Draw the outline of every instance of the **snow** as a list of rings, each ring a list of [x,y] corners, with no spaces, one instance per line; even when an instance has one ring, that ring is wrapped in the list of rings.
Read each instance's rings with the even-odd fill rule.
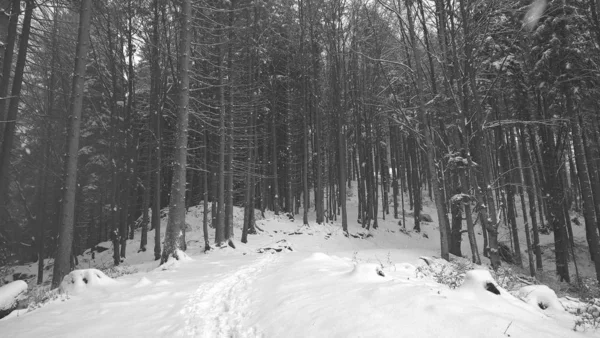
[[[546,8],[547,4],[546,0],[535,0],[528,11],[523,20],[524,25],[530,30],[534,29],[543,13]]]
[[[517,292],[518,296],[526,302],[534,307],[538,306],[541,310],[545,310],[548,312],[564,312],[565,308],[563,306],[560,302],[555,292],[546,285],[530,285],[522,288]]]
[[[378,220],[379,228],[366,231],[357,222],[356,190],[349,190],[349,236],[344,235],[339,222],[316,224],[311,210],[309,227],[296,223],[284,214],[256,213],[259,234],[249,236],[248,243],[238,242],[244,209],[234,208],[235,249],[228,246],[204,253],[202,226],[203,206],[189,208],[186,219],[191,228],[186,234],[188,250],[160,266],[153,253],[154,231],[148,231],[148,250],[139,253],[139,233],[127,245],[127,257],[119,268],[112,265],[112,249],[93,254],[88,251],[79,257],[79,267],[65,278],[61,287],[63,295],[0,320],[0,337],[102,337],[106,336],[163,337],[505,337],[577,337],[599,335],[592,329],[582,333],[573,331],[575,317],[567,311],[560,310],[555,302],[557,297],[541,286],[505,291],[484,266],[474,266],[475,270],[464,272],[454,270],[451,264],[439,259],[439,231],[435,222],[423,224],[421,234],[402,229],[391,216]],[[456,287],[439,283],[447,275],[456,280]],[[489,283],[501,292],[499,296],[484,289]],[[435,214],[434,210],[426,200],[423,212]],[[406,217],[406,229],[412,229],[414,219]],[[34,264],[19,270],[36,271],[38,265]],[[539,308],[539,300],[550,305],[546,311]],[[466,239],[463,243],[463,253],[471,252]],[[210,229],[210,243],[214,246],[214,229]],[[52,270],[45,270],[46,284],[50,279]],[[109,241],[99,246],[112,248]],[[167,221],[162,218],[163,231]]]
[[[501,289],[496,283],[488,270],[471,270],[466,273],[463,283],[460,288],[462,290],[467,290],[476,294],[481,295],[483,294],[488,295],[487,293],[494,293],[488,290],[495,288],[498,292]],[[499,294],[503,294],[502,290]]]
[[[110,286],[114,286],[117,282],[99,270],[95,269],[85,269],[81,270],[75,270],[71,272],[65,277],[60,285],[60,293],[79,294],[91,290],[100,290]]]
[[[25,293],[28,288],[28,286],[26,282],[18,280],[5,285],[0,288],[0,311],[4,311],[8,310],[12,308],[16,305],[16,301],[20,294]]]

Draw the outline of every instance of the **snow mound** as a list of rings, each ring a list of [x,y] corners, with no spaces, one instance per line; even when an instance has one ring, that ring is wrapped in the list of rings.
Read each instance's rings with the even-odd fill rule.
[[[17,304],[17,298],[22,294],[27,291],[28,285],[27,283],[21,280],[18,280],[0,287],[0,312],[5,311],[11,310],[15,308]]]
[[[177,251],[176,249],[175,256],[176,256],[178,260],[183,261],[189,261],[194,260],[183,251],[179,249]]]
[[[149,278],[143,277],[134,285],[132,286],[135,288],[139,288],[150,285],[153,283],[148,279]]]
[[[533,306],[542,310],[559,311],[563,311],[565,310],[563,306],[559,300],[555,292],[546,285],[531,285],[521,288],[517,293],[518,297],[527,303]]]
[[[412,264],[408,263],[402,263],[398,264],[395,264],[386,269],[391,271],[394,274],[390,277],[401,278],[410,278],[415,276],[417,272],[417,268]]]
[[[488,292],[492,294],[499,295],[501,294],[500,289],[501,289],[497,284],[491,275],[489,271],[485,270],[471,270],[466,273],[464,281],[460,288],[462,290],[467,290],[477,294],[481,294],[483,292]]]
[[[117,282],[111,278],[105,275],[102,271],[95,269],[85,269],[81,270],[75,270],[64,277],[59,289],[61,293],[65,293],[77,294],[85,292],[92,289],[97,289],[116,284]]]
[[[380,264],[370,263],[359,263],[354,265],[353,269],[346,275],[351,278],[356,279],[367,281],[381,281],[382,277],[386,276]]]
[[[169,270],[180,267],[181,262],[187,261],[191,261],[194,260],[183,251],[179,249],[177,249],[174,253],[173,255],[170,255],[167,261],[158,267],[158,269],[163,270]]]
[[[319,252],[315,252],[308,257],[307,260],[322,261],[328,261],[332,259],[332,257],[324,253]]]

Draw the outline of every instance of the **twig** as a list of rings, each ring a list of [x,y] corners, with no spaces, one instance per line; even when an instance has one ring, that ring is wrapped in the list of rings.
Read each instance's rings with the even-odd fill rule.
[[[505,331],[504,330],[504,335],[506,335],[508,330],[512,324],[512,320],[508,325]]]

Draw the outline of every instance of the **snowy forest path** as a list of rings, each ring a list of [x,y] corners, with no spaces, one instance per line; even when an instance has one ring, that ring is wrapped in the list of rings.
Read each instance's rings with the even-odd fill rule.
[[[254,281],[271,265],[275,263],[278,255],[272,254],[264,254],[251,263],[232,272],[216,276],[211,282],[200,285],[195,292],[191,295],[181,313],[184,317],[185,326],[178,331],[178,335],[189,337],[257,337],[256,327],[244,327],[243,319],[247,313],[250,304],[251,290]]]

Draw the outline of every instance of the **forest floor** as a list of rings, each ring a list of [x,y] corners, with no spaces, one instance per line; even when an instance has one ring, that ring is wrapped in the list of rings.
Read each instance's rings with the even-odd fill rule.
[[[600,336],[600,331],[596,331],[600,310],[596,305],[567,296],[569,287],[552,280],[551,245],[552,235],[543,235],[548,283],[558,294],[528,278],[522,268],[508,267],[497,273],[487,273],[488,259],[482,256],[485,266],[475,266],[466,259],[454,257],[450,263],[437,259],[440,244],[437,222],[423,223],[421,233],[412,231],[412,217],[406,217],[406,230],[391,216],[379,220],[379,228],[366,231],[357,222],[357,205],[355,196],[351,194],[348,207],[350,236],[345,236],[338,221],[319,225],[314,222],[314,213],[310,214],[310,226],[303,226],[300,214],[293,220],[284,215],[257,212],[258,234],[250,236],[247,244],[234,241],[236,248],[225,247],[203,252],[202,207],[190,208],[187,215],[188,230],[186,234],[188,246],[184,260],[172,260],[161,266],[153,258],[154,230],[148,233],[148,251],[139,252],[139,231],[127,246],[127,258],[118,268],[112,265],[112,246],[109,241],[98,245],[109,249],[99,253],[85,252],[79,259],[78,269],[94,269],[71,275],[73,285],[65,285],[63,294],[48,291],[51,274],[51,259],[43,287],[34,287],[35,278],[31,279],[30,306],[0,320],[0,336],[13,337],[170,337],[174,336],[209,337],[559,337]],[[35,274],[38,266],[34,264],[10,268],[3,281],[10,282],[14,273]],[[579,272],[587,277],[592,272],[584,251],[578,263]],[[241,233],[242,209],[235,208],[234,222],[237,240]],[[493,283],[499,291],[500,296],[485,290],[486,283]],[[470,256],[470,249],[465,234],[462,249],[463,255]],[[427,202],[423,211],[437,219],[435,211]],[[584,241],[584,229],[574,228],[578,241]],[[215,232],[211,229],[211,244]],[[483,247],[479,233],[479,248]],[[508,236],[502,231],[501,240]]]

